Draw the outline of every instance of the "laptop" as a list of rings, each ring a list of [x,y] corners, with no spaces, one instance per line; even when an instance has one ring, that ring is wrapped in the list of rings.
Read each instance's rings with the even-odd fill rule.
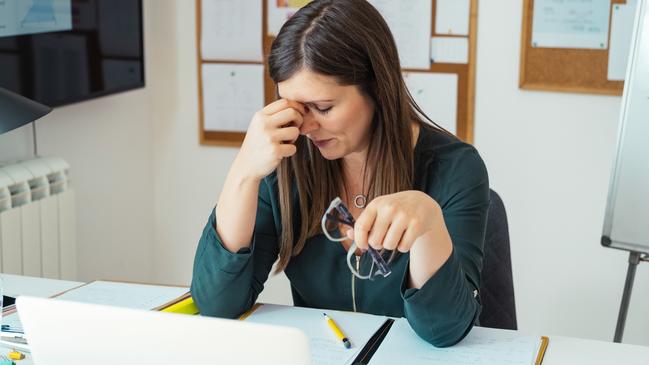
[[[295,365],[310,364],[309,342],[304,333],[294,328],[248,323],[244,321],[129,309],[58,300],[21,296],[15,301],[35,365],[57,365],[174,364],[270,364]]]

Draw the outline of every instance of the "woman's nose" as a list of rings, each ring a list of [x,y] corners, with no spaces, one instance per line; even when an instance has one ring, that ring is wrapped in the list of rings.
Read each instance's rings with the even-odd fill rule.
[[[302,135],[306,135],[318,129],[319,128],[319,124],[316,119],[313,112],[307,108],[306,107],[306,112],[303,116],[303,123],[300,128],[300,132]]]

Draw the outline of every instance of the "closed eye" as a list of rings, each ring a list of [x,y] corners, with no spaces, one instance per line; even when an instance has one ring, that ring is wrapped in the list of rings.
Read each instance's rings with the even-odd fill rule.
[[[333,107],[327,107],[329,108],[322,109],[315,107],[314,108],[315,110],[321,114],[323,114],[323,115],[328,113],[332,108]]]
[[[331,109],[334,106],[330,106],[325,108],[320,108],[315,104],[311,103],[307,103],[309,104],[305,104],[310,108],[316,110],[318,113],[323,114],[323,115],[328,113]]]

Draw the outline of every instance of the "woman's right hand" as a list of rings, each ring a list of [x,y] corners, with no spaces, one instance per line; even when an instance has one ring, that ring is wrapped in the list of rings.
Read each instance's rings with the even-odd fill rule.
[[[305,112],[305,106],[298,102],[284,99],[280,99],[268,105],[254,115],[251,121],[241,148],[236,160],[237,170],[243,172],[255,180],[260,180],[276,169],[282,159],[294,155],[297,149],[294,143],[300,135],[300,130]]]

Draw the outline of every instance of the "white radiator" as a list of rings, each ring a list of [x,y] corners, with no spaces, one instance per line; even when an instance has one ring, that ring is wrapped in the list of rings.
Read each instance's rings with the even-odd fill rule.
[[[69,280],[77,280],[76,224],[75,220],[74,193],[69,184],[69,165],[61,158],[39,158],[0,166],[0,272],[6,273]]]

